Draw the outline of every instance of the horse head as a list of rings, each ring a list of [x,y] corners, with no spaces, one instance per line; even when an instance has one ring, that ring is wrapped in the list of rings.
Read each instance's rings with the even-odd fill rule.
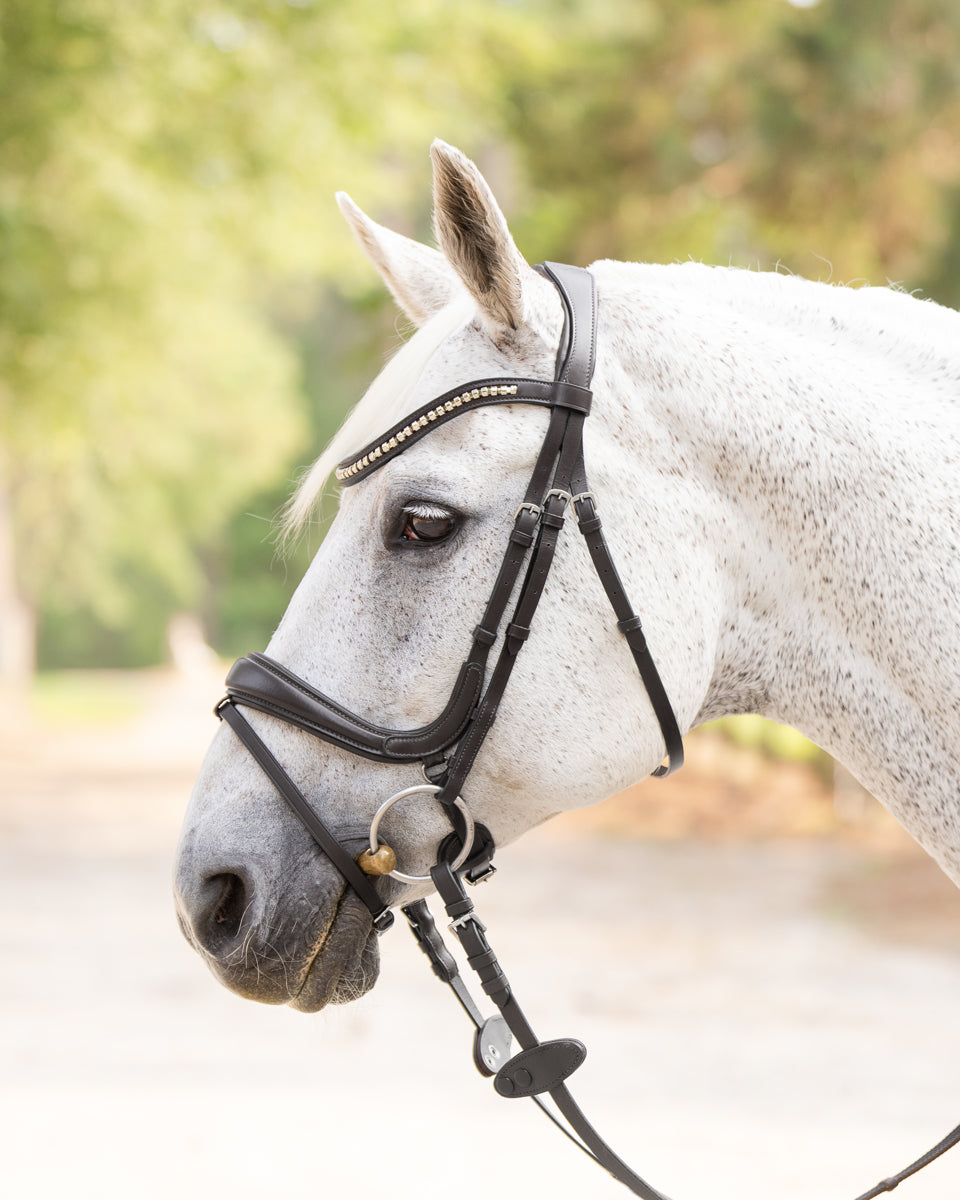
[[[437,427],[344,492],[339,512],[268,646],[269,657],[363,722],[400,730],[427,726],[443,709],[492,589],[551,416],[542,406],[503,403],[479,407]],[[377,942],[368,909],[288,809],[232,730],[221,726],[195,786],[180,845],[176,881],[179,915],[185,933],[223,984],[250,998],[311,1011],[356,997],[372,986],[377,974]],[[378,226],[341,195],[341,209],[362,247],[418,330],[387,366],[306,478],[288,511],[293,525],[307,517],[335,462],[434,398],[482,377],[552,380],[565,317],[557,289],[522,258],[483,176],[461,153],[438,142],[433,149],[436,229],[440,253]],[[480,748],[464,792],[468,809],[501,846],[562,810],[593,804],[653,771],[664,755],[664,737],[582,539],[570,530],[560,535],[550,576],[490,732]],[[593,410],[584,428],[584,459],[621,574],[636,604],[679,723],[686,730],[704,706],[714,668],[719,618],[715,562],[690,534],[698,520],[678,449],[663,431],[644,422],[631,363],[631,313],[610,263],[611,289],[596,269],[599,310]],[[380,801],[424,780],[418,762],[376,762],[255,709],[247,719],[334,835],[353,854],[363,850]],[[426,876],[451,822],[429,795],[417,794],[387,813],[381,830],[406,874]],[[409,903],[430,889],[386,878],[376,883],[386,903]]]

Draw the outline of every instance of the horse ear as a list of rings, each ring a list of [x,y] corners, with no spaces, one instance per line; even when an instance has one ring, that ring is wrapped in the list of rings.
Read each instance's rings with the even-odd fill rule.
[[[381,276],[399,306],[417,326],[421,326],[462,292],[453,270],[442,253],[373,222],[345,193],[339,192],[336,197],[340,209],[361,247]]]
[[[455,148],[437,139],[431,147],[434,175],[434,216],[436,232],[440,248],[496,333],[516,329],[524,322],[524,281],[537,278],[516,247],[504,217],[486,182],[473,162]]]

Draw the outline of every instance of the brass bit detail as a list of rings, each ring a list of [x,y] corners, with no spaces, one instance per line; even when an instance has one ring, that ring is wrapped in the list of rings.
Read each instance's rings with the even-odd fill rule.
[[[381,843],[376,853],[369,848],[363,850],[356,860],[362,871],[368,875],[377,876],[387,875],[397,867],[396,853],[387,845]]]

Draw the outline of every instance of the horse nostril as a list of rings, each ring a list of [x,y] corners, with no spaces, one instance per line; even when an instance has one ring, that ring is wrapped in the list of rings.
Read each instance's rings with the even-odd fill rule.
[[[217,960],[232,955],[251,933],[259,919],[257,875],[243,864],[218,862],[198,867],[186,857],[180,867],[174,886],[178,918],[188,941],[204,954]]]
[[[247,889],[241,877],[232,873],[221,873],[209,877],[206,882],[207,892],[214,892],[211,903],[208,931],[208,936],[212,942],[222,943],[235,940],[239,935],[244,915],[248,906]]]

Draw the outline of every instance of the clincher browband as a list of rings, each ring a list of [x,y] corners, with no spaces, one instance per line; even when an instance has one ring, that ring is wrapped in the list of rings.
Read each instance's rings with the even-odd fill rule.
[[[335,476],[342,487],[348,487],[362,480],[427,434],[436,426],[464,412],[484,406],[522,403],[551,408],[566,408],[586,416],[590,413],[592,392],[588,389],[558,380],[550,382],[531,379],[506,379],[501,377],[481,380],[451,390],[404,419],[385,434],[337,466]]]

